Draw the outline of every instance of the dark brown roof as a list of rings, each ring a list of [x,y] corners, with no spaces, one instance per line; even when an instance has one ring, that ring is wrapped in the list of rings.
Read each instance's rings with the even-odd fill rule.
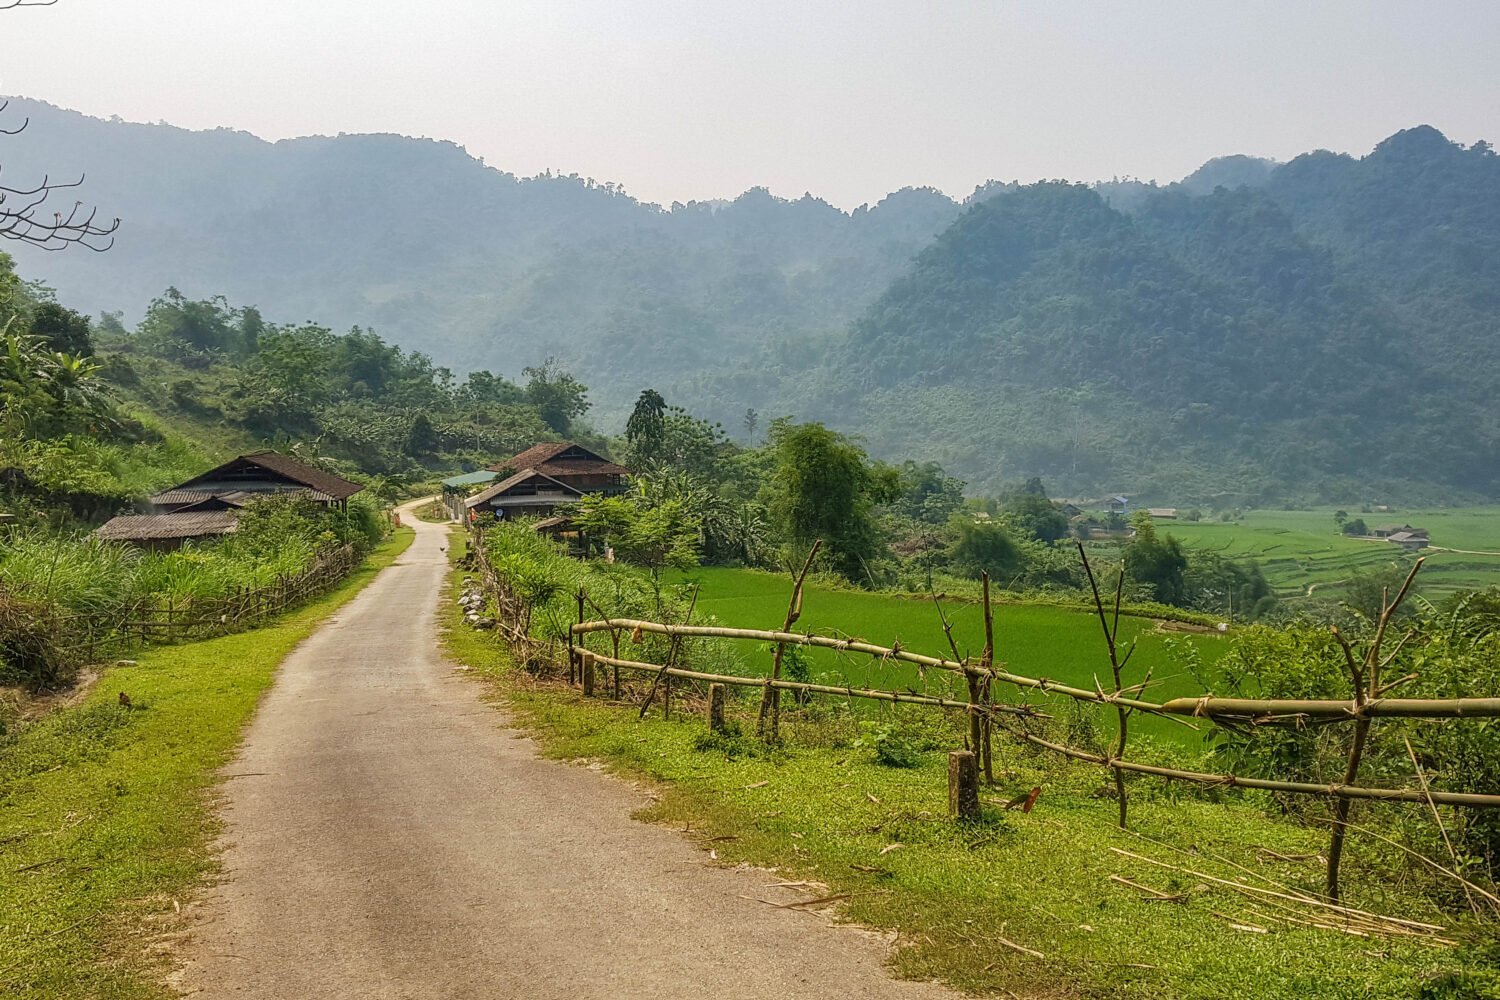
[[[175,488],[153,495],[149,500],[153,505],[178,507],[190,506],[211,498],[221,500],[236,506],[244,506],[247,502],[256,498],[272,495],[263,491],[234,490],[226,492],[207,490]],[[284,497],[307,497],[320,502],[331,502],[335,498],[321,491],[309,488],[298,487],[275,491],[274,495]]]
[[[332,500],[344,500],[363,490],[363,486],[318,469],[305,463],[273,451],[265,451],[241,456],[186,481],[158,496],[166,496],[180,491],[191,490],[200,484],[219,483],[234,479],[238,473],[241,478],[247,466],[266,470],[283,479],[306,487]],[[230,489],[210,489],[206,492],[230,492]],[[153,497],[153,502],[169,503],[174,501],[158,501]]]
[[[490,471],[499,471],[506,468],[521,470],[530,469],[552,476],[587,474],[629,475],[630,470],[571,442],[553,442],[533,446],[508,460],[489,467]],[[571,450],[581,452],[583,456],[557,460],[562,453]]]
[[[582,495],[578,489],[556,480],[533,469],[525,469],[503,480],[468,498],[464,502],[466,507],[473,507],[485,502],[532,478],[540,478],[576,496]]]
[[[233,511],[204,511],[200,512],[116,516],[96,530],[95,535],[104,540],[132,541],[188,538],[229,534],[237,529],[237,517]]]

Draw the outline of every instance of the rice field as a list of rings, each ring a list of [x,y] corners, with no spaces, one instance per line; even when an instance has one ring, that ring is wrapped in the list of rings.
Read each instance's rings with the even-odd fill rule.
[[[995,604],[996,659],[1013,672],[1088,688],[1110,684],[1110,667],[1099,621],[1092,612],[1041,604]],[[796,630],[859,638],[885,646],[899,639],[902,648],[935,656],[951,654],[932,601],[884,594],[809,586]],[[694,621],[702,624],[710,616],[731,627],[781,628],[792,586],[788,577],[765,572],[722,568],[702,568],[675,577],[674,582],[701,585]],[[1204,693],[1202,685],[1186,670],[1173,650],[1194,649],[1208,671],[1227,646],[1226,636],[1163,630],[1154,620],[1125,615],[1119,628],[1122,645],[1137,644],[1126,670],[1126,684],[1141,681],[1150,669],[1154,679],[1148,697],[1156,700]],[[869,657],[848,657],[831,650],[811,649],[811,679],[827,678],[826,683],[960,694],[964,686],[951,674],[929,671],[924,678],[910,664],[873,662]],[[982,610],[976,603],[943,602],[960,654],[978,656],[984,643]],[[1141,718],[1138,727],[1155,735],[1196,739],[1192,731],[1166,720]],[[745,672],[763,672],[771,654],[746,641],[738,646]],[[1067,709],[1070,699],[1033,694],[1031,700],[1055,712]],[[995,693],[1001,698],[1019,699],[1020,691],[1008,687]]]

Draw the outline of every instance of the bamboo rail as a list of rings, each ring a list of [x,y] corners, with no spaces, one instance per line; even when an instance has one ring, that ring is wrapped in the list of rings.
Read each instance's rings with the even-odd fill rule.
[[[1355,720],[1364,717],[1457,718],[1500,717],[1500,698],[1416,699],[1381,698],[1366,700],[1361,707],[1355,700],[1266,700],[1206,697],[1171,699],[1162,706],[1162,711],[1173,714],[1206,717],[1237,717],[1251,721],[1286,716]]]
[[[1153,775],[1171,780],[1182,780],[1203,784],[1317,795],[1341,799],[1361,799],[1423,803],[1431,801],[1439,804],[1480,808],[1500,808],[1500,795],[1378,788],[1365,786],[1287,782],[1230,775],[1192,772],[1114,759],[1054,743],[1028,733],[1017,733],[1018,737],[1024,741],[1072,758],[1115,769]]]
[[[1030,707],[999,704],[993,706],[928,695],[918,695],[883,689],[864,689],[775,679],[716,674],[622,659],[581,649],[579,653],[591,662],[617,668],[630,669],[673,677],[736,686],[836,695],[886,701],[894,703],[927,705],[964,711],[978,715],[1005,714],[1037,718],[1048,718],[1045,714]]]
[[[988,677],[1017,686],[1065,695],[1076,700],[1121,706],[1155,714],[1167,714],[1162,705],[1138,699],[1069,686],[1044,678],[1034,678],[997,669],[986,671],[983,667],[912,653],[898,647],[884,647],[853,639],[840,639],[812,634],[711,626],[679,626],[632,619],[612,618],[578,623],[572,626],[572,632],[579,635],[621,629],[684,637],[741,639],[804,645],[865,654],[879,658],[892,659],[977,677]]]

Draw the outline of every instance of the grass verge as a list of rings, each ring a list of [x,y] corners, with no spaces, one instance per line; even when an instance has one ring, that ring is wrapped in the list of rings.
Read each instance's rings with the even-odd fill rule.
[[[159,983],[167,962],[164,935],[181,900],[216,871],[209,845],[219,829],[212,802],[216,770],[231,758],[242,731],[282,659],[326,617],[350,599],[407,548],[415,534],[407,527],[379,546],[365,563],[330,592],[266,627],[217,639],[147,650],[131,665],[108,668],[92,694],[77,706],[59,710],[0,742],[0,995],[17,998],[138,998],[170,995]],[[130,695],[131,708],[119,705],[120,692]]]
[[[1458,929],[1472,942],[1455,950],[1300,927],[1273,909],[1195,878],[1124,858],[1115,847],[1220,877],[1318,890],[1325,837],[1319,829],[1278,819],[1239,793],[1201,794],[1143,781],[1132,784],[1132,835],[1118,831],[1099,770],[1068,765],[1003,741],[996,746],[998,786],[979,820],[957,824],[946,817],[945,747],[954,738],[931,713],[902,712],[896,722],[933,738],[914,768],[878,764],[858,721],[832,711],[787,726],[787,746],[771,752],[745,737],[709,738],[699,717],[636,721],[636,706],[582,698],[577,691],[512,669],[503,643],[463,625],[457,609],[443,602],[447,653],[496,683],[519,722],[553,758],[601,760],[620,773],[657,782],[658,794],[638,818],[689,831],[723,862],[772,866],[787,879],[815,879],[846,898],[842,918],[900,933],[891,971],[904,978],[940,980],[972,993],[1033,997],[1276,1000],[1377,1000],[1500,997],[1495,951],[1478,927]],[[1414,920],[1439,915],[1398,860],[1362,839],[1345,860],[1349,903]],[[1026,815],[997,805],[1038,785],[1043,789],[1036,810]],[[1153,903],[1109,876],[1122,876],[1182,899]],[[751,730],[749,702],[738,702],[740,724]]]

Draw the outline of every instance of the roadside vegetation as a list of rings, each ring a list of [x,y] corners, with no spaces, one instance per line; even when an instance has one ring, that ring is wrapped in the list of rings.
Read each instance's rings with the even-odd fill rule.
[[[892,965],[898,976],[940,979],[970,991],[1053,996],[1166,998],[1482,998],[1500,995],[1500,952],[1492,913],[1473,917],[1461,886],[1406,852],[1450,862],[1424,805],[1359,806],[1354,834],[1344,860],[1347,905],[1446,927],[1453,947],[1397,936],[1364,937],[1309,925],[1303,908],[1281,909],[1201,877],[1318,895],[1329,838],[1326,802],[1283,800],[1268,793],[1131,780],[1131,831],[1121,832],[1107,773],[995,735],[996,786],[982,790],[982,816],[962,823],[947,818],[946,753],[963,744],[960,718],[915,705],[861,712],[821,696],[785,708],[779,745],[755,739],[755,699],[731,696],[727,732],[708,733],[699,692],[678,682],[670,720],[656,707],[640,722],[637,708],[650,679],[628,681],[623,702],[581,698],[535,644],[526,650],[464,625],[461,611],[445,603],[446,644],[453,657],[496,681],[521,723],[552,757],[601,761],[622,774],[656,782],[640,818],[669,824],[700,841],[710,863],[774,866],[777,881],[809,880],[808,898],[835,897],[843,918],[899,932]],[[1307,696],[1342,690],[1326,630],[1310,627],[1289,631],[1261,627],[1171,650],[1185,669],[1236,690]],[[1349,730],[1327,727],[1315,737],[1275,730],[1246,740],[1184,741],[1146,736],[1131,752],[1170,766],[1210,766],[1323,779],[1341,767]],[[1422,682],[1427,691],[1492,692],[1495,632],[1480,607],[1440,619],[1419,610],[1405,625],[1419,633],[1403,655],[1444,664]],[[1464,788],[1472,761],[1499,755],[1484,724],[1381,725],[1372,770],[1388,777],[1411,773],[1403,741],[1410,738],[1434,787]],[[767,625],[730,616],[730,609],[774,612],[769,575],[761,597],[743,571],[702,571],[699,611],[733,625]],[[895,624],[898,605],[931,612],[919,602],[857,592],[813,590],[805,601],[807,628],[830,600],[863,624]],[[558,592],[571,595],[580,581],[627,596],[621,609],[654,602],[649,575],[574,561]],[[1044,734],[1108,753],[1108,714],[1048,703]],[[1446,815],[1466,876],[1492,886],[1493,836],[1482,812],[1471,821]],[[692,640],[680,647],[678,662],[711,672],[731,659],[720,640]],[[1096,623],[1081,617],[1073,628],[1051,621],[1045,630],[1060,644],[1092,638],[1091,663],[1103,660]],[[662,662],[647,635],[621,637],[625,658]],[[1022,637],[1005,616],[1026,607],[997,609],[996,636]],[[501,569],[520,546],[491,543],[490,556]],[[524,558],[534,572],[552,563],[538,547]],[[1028,797],[1040,788],[1031,811],[1003,808]],[[671,584],[669,614],[686,611]],[[790,585],[783,579],[778,596],[783,614]],[[1196,651],[1223,650],[1213,663]],[[1472,786],[1496,787],[1485,773]]]
[[[21,1000],[152,998],[171,995],[159,982],[169,966],[168,943],[182,925],[178,908],[213,876],[217,864],[209,848],[220,827],[213,808],[217,769],[229,760],[243,730],[282,657],[404,550],[414,535],[402,528],[335,589],[266,627],[233,636],[147,650],[131,663],[107,668],[86,698],[0,736],[0,941],[0,993]],[[121,691],[130,697],[129,707],[119,703]]]
[[[93,640],[110,640],[112,629],[151,609],[170,606],[186,610],[195,602],[227,597],[241,588],[254,588],[305,569],[322,554],[347,544],[366,552],[385,535],[385,516],[374,497],[357,493],[346,512],[326,509],[312,500],[268,497],[249,504],[239,519],[237,531],[221,539],[189,542],[173,552],[149,552],[88,536],[29,527],[9,528],[0,547],[0,685],[51,687],[66,683],[93,651]]]

